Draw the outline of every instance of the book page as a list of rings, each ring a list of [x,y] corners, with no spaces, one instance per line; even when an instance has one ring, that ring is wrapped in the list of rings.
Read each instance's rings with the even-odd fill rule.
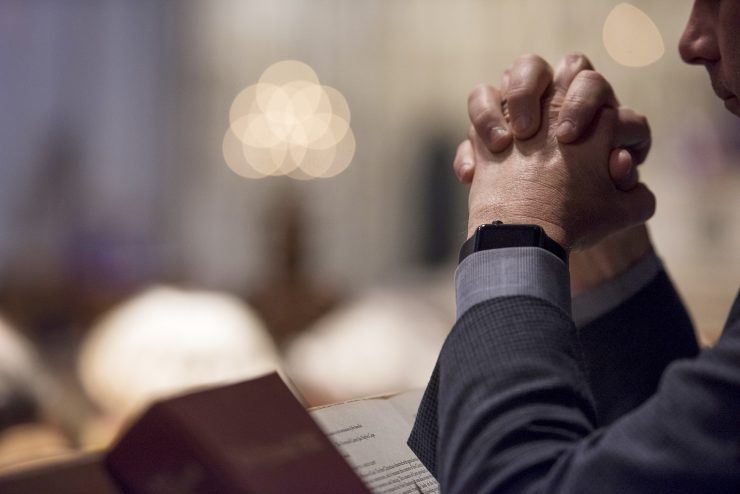
[[[314,410],[310,412],[313,417],[349,463],[372,491],[376,494],[430,494],[439,492],[439,485],[406,444],[413,422],[408,419],[413,415],[421,397],[420,392],[413,407],[413,396],[397,400],[396,405],[387,399],[370,399],[345,403]],[[399,413],[396,406],[404,412]]]
[[[409,425],[409,432],[414,423],[421,400],[424,393],[424,389],[418,389],[400,393],[388,398],[387,400],[396,410],[399,414]]]

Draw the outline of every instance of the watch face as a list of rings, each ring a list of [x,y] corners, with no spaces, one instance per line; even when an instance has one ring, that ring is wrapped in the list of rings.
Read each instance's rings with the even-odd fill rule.
[[[531,246],[542,246],[542,229],[536,225],[503,225],[484,225],[480,227],[477,233],[475,251],[496,248]]]

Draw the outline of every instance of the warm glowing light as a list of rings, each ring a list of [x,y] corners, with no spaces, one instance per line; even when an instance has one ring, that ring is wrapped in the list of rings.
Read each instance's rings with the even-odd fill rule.
[[[350,111],[346,99],[337,89],[320,85],[318,77],[312,68],[302,62],[287,60],[272,65],[264,71],[257,84],[247,87],[238,94],[232,103],[229,114],[230,124],[223,141],[223,152],[226,163],[235,173],[248,178],[258,178],[284,175],[301,180],[334,176],[346,169],[354,155],[356,144],[350,125]]]
[[[266,175],[257,171],[250,165],[245,156],[243,149],[243,144],[230,128],[225,134],[223,142],[223,155],[226,162],[232,171],[243,177],[255,179],[262,178]]]
[[[273,64],[264,71],[259,79],[259,83],[268,84],[282,85],[297,81],[305,81],[317,85],[319,84],[319,78],[313,69],[308,65],[302,62],[294,60],[284,60]]]
[[[223,293],[186,291],[164,287],[156,287],[146,291],[116,308],[92,330],[83,345],[78,362],[78,372],[85,391],[104,410],[114,417],[126,417],[154,400],[198,386],[230,382],[253,377],[274,370],[279,367],[277,353],[269,335],[261,322],[249,308],[236,298]]]
[[[403,291],[394,290],[372,293],[344,307],[330,313],[292,341],[286,353],[286,361],[292,377],[299,387],[310,395],[317,390],[329,401],[339,401],[365,396],[423,387],[427,382],[440,349],[449,330],[450,321],[441,315],[441,311],[431,311],[427,301]]]
[[[608,54],[617,62],[628,67],[640,67],[649,65],[660,59],[665,51],[663,39],[659,30],[650,17],[640,9],[628,3],[621,3],[614,8],[608,16],[603,26],[603,42]]]

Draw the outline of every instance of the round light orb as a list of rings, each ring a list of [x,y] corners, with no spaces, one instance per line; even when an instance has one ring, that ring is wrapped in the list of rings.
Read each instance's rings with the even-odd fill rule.
[[[258,83],[265,84],[283,85],[297,81],[304,81],[315,84],[319,84],[319,79],[315,71],[306,63],[295,60],[284,60],[270,65],[262,74]]]
[[[314,71],[306,64],[292,60],[286,60],[272,65],[265,70],[257,83],[242,90],[233,101],[229,113],[230,128],[224,137],[222,152],[227,165],[240,176],[250,178],[285,175],[298,180],[307,180],[334,176],[346,169],[354,157],[356,143],[350,127],[350,111],[346,99],[337,89],[321,85]],[[241,150],[236,143],[235,139],[241,142]]]
[[[244,144],[234,133],[231,127],[226,132],[222,144],[222,151],[225,161],[230,169],[235,173],[245,178],[256,179],[263,178],[268,175],[260,172],[251,165],[247,158],[243,148]]]
[[[649,65],[657,61],[663,56],[665,49],[663,38],[657,26],[647,14],[638,8],[628,3],[621,3],[610,12],[603,26],[603,43],[608,53],[614,60],[622,65],[630,67],[640,67]]]

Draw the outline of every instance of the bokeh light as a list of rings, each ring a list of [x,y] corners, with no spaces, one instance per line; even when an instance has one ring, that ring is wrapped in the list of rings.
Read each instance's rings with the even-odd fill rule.
[[[291,342],[285,353],[286,366],[297,385],[314,405],[345,400],[403,390],[422,388],[426,385],[451,323],[421,297],[396,289],[368,293],[322,318]]]
[[[345,170],[352,160],[357,145],[350,124],[350,111],[346,100],[339,90],[320,84],[318,77],[311,67],[299,61],[285,60],[272,65],[263,72],[257,84],[247,87],[238,94],[232,103],[229,114],[230,124],[223,141],[223,153],[226,163],[235,173],[246,178],[260,178],[268,176],[287,176],[300,180],[332,177]]]
[[[663,38],[657,26],[647,14],[638,8],[628,3],[621,3],[612,10],[605,21],[603,29],[603,43],[610,56],[619,64],[630,67],[641,67],[649,65],[657,61],[663,56],[665,49]]]

